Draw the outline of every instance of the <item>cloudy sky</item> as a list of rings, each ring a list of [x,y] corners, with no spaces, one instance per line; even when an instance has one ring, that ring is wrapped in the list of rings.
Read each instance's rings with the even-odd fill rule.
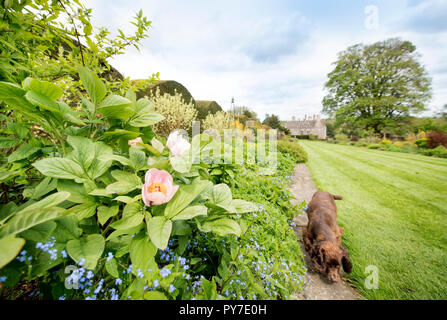
[[[321,102],[325,92],[323,86],[339,52],[356,43],[371,43],[393,37],[412,41],[421,55],[420,61],[427,69],[432,79],[433,95],[427,114],[434,112],[447,102],[447,0],[396,0],[390,1],[368,0],[317,0],[309,1],[287,0],[191,0],[185,1],[161,0],[88,0],[87,6],[93,8],[93,20],[96,25],[108,27],[112,31],[119,27],[124,31],[132,31],[132,26],[128,23],[140,8],[152,23],[150,37],[144,41],[140,51],[131,48],[124,54],[110,62],[125,75],[135,79],[145,78],[158,71],[162,80],[176,80],[183,84],[197,100],[215,100],[226,110],[230,108],[231,97],[235,97],[236,105],[245,105],[255,111],[262,120],[267,112],[278,114],[283,121],[295,116],[300,119],[306,114],[315,114],[321,112]],[[371,6],[377,7],[378,25],[374,23],[374,10]]]

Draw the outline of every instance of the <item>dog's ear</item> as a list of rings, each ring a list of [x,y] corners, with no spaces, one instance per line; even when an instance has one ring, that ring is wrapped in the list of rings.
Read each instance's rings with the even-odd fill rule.
[[[352,272],[352,264],[350,260],[350,257],[348,252],[344,247],[340,246],[341,249],[343,254],[342,258],[342,262],[343,268],[345,272],[350,273]]]
[[[314,253],[312,259],[313,264],[316,269],[321,272],[325,272],[325,260],[324,255],[325,249],[320,247],[316,247],[318,248],[315,248]]]

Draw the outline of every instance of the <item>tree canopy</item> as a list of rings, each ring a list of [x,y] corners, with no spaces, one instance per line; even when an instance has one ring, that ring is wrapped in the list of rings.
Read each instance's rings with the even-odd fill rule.
[[[290,133],[289,129],[285,128],[282,124],[278,116],[274,114],[269,115],[267,114],[262,124],[266,125],[272,128],[273,129],[277,129],[282,131],[286,133],[286,134]]]
[[[383,128],[393,126],[395,121],[411,114],[415,114],[425,110],[425,104],[431,97],[431,81],[424,67],[418,60],[419,56],[416,51],[416,47],[410,42],[395,38],[386,40],[369,45],[359,44],[350,47],[339,54],[333,71],[328,74],[328,80],[324,86],[329,92],[323,99],[323,112],[330,116],[335,118],[338,124],[347,123],[380,133]]]

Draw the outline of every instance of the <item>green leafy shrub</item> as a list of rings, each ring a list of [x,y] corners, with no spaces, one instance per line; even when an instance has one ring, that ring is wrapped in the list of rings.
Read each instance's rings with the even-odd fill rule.
[[[0,83],[0,98],[18,113],[35,121],[47,130],[49,137],[57,143],[47,148],[28,146],[17,139],[26,138],[29,133],[24,127],[11,125],[10,130],[16,136],[3,139],[3,146],[21,146],[9,155],[9,164],[2,168],[2,183],[10,181],[17,183],[17,166],[25,158],[33,177],[25,184],[21,197],[1,208],[0,231],[1,273],[3,285],[11,290],[18,282],[38,280],[40,291],[46,298],[131,299],[180,298],[215,299],[225,286],[227,273],[218,270],[217,266],[224,268],[233,261],[230,248],[237,248],[240,235],[246,230],[245,213],[258,211],[258,207],[244,200],[233,199],[230,188],[225,184],[212,184],[207,163],[192,164],[191,158],[214,141],[208,135],[196,135],[190,143],[199,149],[191,148],[183,155],[175,154],[168,139],[166,147],[154,137],[150,127],[164,118],[153,110],[153,104],[147,99],[139,99],[131,92],[125,97],[107,93],[105,86],[96,76],[84,68],[78,73],[89,96],[83,98],[79,110],[74,110],[59,101],[61,90],[53,84],[29,78],[20,86],[8,83]],[[76,264],[78,272],[70,281],[80,280],[83,290],[72,290],[64,286],[65,279],[64,268]],[[177,191],[163,201],[149,206],[147,193],[173,189]],[[172,178],[171,182],[148,182],[151,170]],[[244,286],[244,298],[251,297],[255,283],[247,282]],[[212,250],[199,249],[198,244],[214,243]],[[36,161],[29,157],[40,152],[40,158]],[[196,264],[207,259],[214,260],[208,264]],[[182,137],[176,139],[186,143]]]
[[[198,112],[197,117],[197,119],[202,120],[206,118],[208,114],[214,114],[219,111],[223,111],[223,110],[219,104],[215,101],[201,100],[196,100],[196,108]]]
[[[277,145],[278,151],[290,154],[290,155],[295,161],[296,162],[307,162],[308,160],[308,156],[306,151],[296,142],[292,142],[288,140],[278,140]]]
[[[1,133],[9,162],[2,163],[0,178],[7,188],[19,185],[15,196],[7,198],[7,204],[0,209],[0,277],[2,284],[2,298],[15,298],[26,293],[14,289],[24,283],[34,283],[27,295],[38,295],[44,299],[286,299],[302,286],[305,270],[297,242],[289,221],[296,210],[289,205],[290,195],[285,191],[294,161],[290,155],[281,155],[278,174],[261,178],[262,182],[247,178],[259,173],[257,164],[245,167],[222,164],[222,159],[212,158],[210,162],[191,163],[215,142],[209,135],[196,135],[189,143],[179,135],[170,136],[166,144],[157,139],[151,127],[164,119],[155,111],[153,104],[145,98],[139,99],[130,90],[125,97],[108,93],[105,84],[95,75],[84,68],[79,68],[79,75],[87,93],[76,110],[64,105],[57,85],[29,78],[20,86],[9,83],[0,83],[0,97],[19,119],[33,120],[46,130],[50,143],[41,146],[32,142],[33,132],[26,122],[13,122]],[[221,182],[232,176],[233,189]],[[155,175],[166,177],[156,181]],[[251,180],[255,185],[246,185]]]
[[[156,95],[163,96],[166,94],[173,96],[180,95],[185,103],[195,105],[195,101],[193,97],[187,88],[180,83],[176,81],[170,80],[160,80],[155,83],[145,80],[133,80],[134,83],[141,83],[143,88],[136,92],[137,98],[148,97],[152,97]]]
[[[150,97],[154,104],[154,110],[164,116],[164,119],[153,126],[154,130],[157,134],[166,138],[172,132],[177,129],[182,129],[188,131],[191,127],[193,122],[196,118],[197,112],[192,102],[186,103],[181,93],[174,91],[173,95],[167,93],[161,94],[159,87],[156,87],[155,93],[153,93]]]
[[[232,189],[234,196],[248,200],[255,203],[261,208],[259,212],[252,214],[253,223],[247,231],[245,238],[247,242],[241,242],[242,261],[238,261],[235,270],[243,270],[249,268],[260,287],[258,288],[259,292],[264,292],[263,297],[269,297],[285,299],[291,298],[291,293],[302,288],[306,271],[302,254],[293,229],[294,224],[292,220],[302,209],[305,204],[301,204],[297,207],[290,204],[292,196],[288,188],[291,182],[291,177],[296,161],[290,154],[279,152],[278,157],[278,167],[276,173],[270,176],[260,175],[258,166],[242,166],[238,172],[235,185]],[[245,261],[246,256],[253,256],[253,261]],[[251,179],[254,175],[257,179]]]
[[[339,142],[345,143],[350,141],[349,137],[347,135],[339,133],[335,135],[335,139],[338,143]]]
[[[203,130],[213,129],[215,130],[219,130],[228,129],[232,127],[233,119],[233,117],[231,113],[223,111],[217,111],[216,113],[212,114],[208,114],[203,122],[202,126]]]
[[[434,154],[432,155],[434,155],[441,158],[447,158],[447,148],[443,146],[439,146],[434,149],[433,148]]]
[[[368,144],[368,149],[378,149],[382,147],[380,144],[370,144],[369,146]]]
[[[419,139],[414,142],[416,146],[417,145],[420,148],[425,148],[427,147],[427,143],[428,139],[426,138],[421,138],[423,139]]]
[[[439,146],[433,149],[425,149],[421,150],[421,153],[427,156],[434,156],[442,158],[447,158],[447,150],[446,148],[442,146]]]

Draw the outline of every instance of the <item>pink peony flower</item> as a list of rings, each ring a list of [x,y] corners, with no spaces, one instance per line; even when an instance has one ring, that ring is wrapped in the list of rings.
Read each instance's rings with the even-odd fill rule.
[[[177,130],[169,135],[166,146],[170,151],[172,156],[181,156],[190,149],[191,146],[189,142],[183,138],[183,137]]]
[[[154,205],[159,205],[168,202],[174,195],[180,186],[174,185],[172,176],[168,172],[164,170],[159,170],[155,168],[150,168],[147,172],[145,176],[145,181],[144,185],[142,189],[142,199],[146,206]]]
[[[142,138],[140,137],[138,137],[132,140],[129,140],[128,143],[130,146],[138,146],[139,143],[143,144]]]

